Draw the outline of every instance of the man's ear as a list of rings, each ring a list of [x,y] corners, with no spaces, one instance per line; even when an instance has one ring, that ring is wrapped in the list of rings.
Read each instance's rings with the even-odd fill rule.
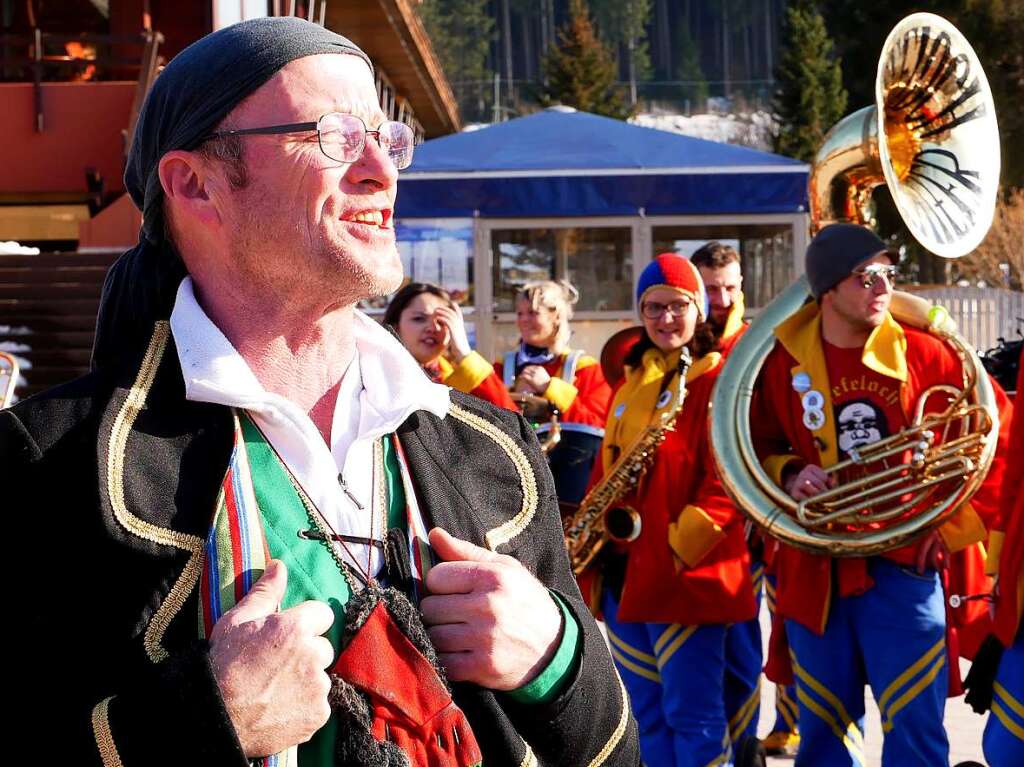
[[[175,150],[164,154],[158,165],[158,175],[166,200],[174,208],[177,219],[191,218],[204,226],[214,226],[220,223],[221,217],[215,193],[218,183],[217,174],[211,174],[209,167],[200,156],[194,152]]]

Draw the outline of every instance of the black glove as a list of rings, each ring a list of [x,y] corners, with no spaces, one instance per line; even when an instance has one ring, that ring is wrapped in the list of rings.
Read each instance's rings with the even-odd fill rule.
[[[968,674],[963,684],[966,690],[965,701],[977,714],[982,714],[990,709],[993,697],[993,685],[1005,647],[995,636],[989,634],[981,645],[976,654]]]

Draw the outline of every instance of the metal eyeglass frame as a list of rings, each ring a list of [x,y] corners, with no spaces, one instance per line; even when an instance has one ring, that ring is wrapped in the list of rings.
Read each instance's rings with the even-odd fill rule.
[[[339,112],[331,112],[323,115],[316,121],[250,128],[219,131],[209,134],[201,139],[200,143],[214,139],[232,136],[259,135],[278,135],[302,132],[317,132],[318,145],[323,155],[337,162],[352,163],[359,159],[365,149],[366,135],[372,135],[379,145],[381,131],[384,125],[391,123],[403,126],[412,134],[412,129],[404,123],[393,121],[385,121],[381,126],[374,130],[367,129],[364,121],[356,115]],[[350,160],[331,156],[324,148],[320,125],[325,118],[334,115],[339,115],[357,120],[363,126],[363,138],[355,157]],[[400,167],[395,163],[399,170],[403,170],[407,165]],[[415,146],[415,141],[413,136],[413,149]],[[388,156],[394,161],[389,151]]]
[[[694,302],[691,300],[682,299],[668,304],[663,304],[659,302],[653,302],[645,301],[641,303],[640,312],[646,319],[655,320],[660,319],[668,309],[673,318],[678,318],[684,315],[689,307]],[[645,308],[649,306],[657,306],[662,308],[655,316],[650,316]],[[672,310],[673,304],[680,304],[680,310],[678,313]]]
[[[901,273],[898,265],[887,265],[875,263],[861,269],[853,271],[852,275],[860,278],[863,289],[869,289],[873,287],[878,279],[883,278],[886,280],[888,287],[895,287],[896,281]]]

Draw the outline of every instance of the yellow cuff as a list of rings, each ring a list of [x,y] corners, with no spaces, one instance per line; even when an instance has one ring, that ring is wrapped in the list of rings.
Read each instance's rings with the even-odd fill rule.
[[[762,464],[764,469],[769,475],[774,483],[780,487],[784,487],[782,479],[785,467],[791,463],[801,460],[799,456],[791,454],[785,454],[783,455],[772,455],[767,457]]]
[[[945,522],[938,527],[938,532],[949,551],[954,552],[962,550],[975,543],[984,542],[988,536],[984,523],[970,503],[965,503]]]
[[[542,396],[551,403],[563,414],[569,409],[576,397],[578,392],[577,388],[570,383],[556,377],[552,377]]]
[[[475,351],[470,351],[454,368],[450,376],[445,380],[445,384],[464,393],[470,393],[488,378],[494,371],[493,366],[481,355]]]
[[[677,521],[669,524],[668,537],[669,545],[678,557],[689,567],[695,567],[726,535],[722,528],[717,524],[699,507],[687,505],[678,517]]]
[[[1001,531],[992,531],[989,535],[986,557],[985,568],[985,575],[995,575],[999,573],[999,566],[1001,554],[1005,538],[1005,532]]]

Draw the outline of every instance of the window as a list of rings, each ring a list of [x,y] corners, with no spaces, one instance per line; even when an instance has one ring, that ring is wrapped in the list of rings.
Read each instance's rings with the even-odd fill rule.
[[[632,307],[633,263],[632,258],[632,229],[628,227],[592,227],[548,228],[539,227],[524,229],[495,229],[491,231],[494,311],[499,312],[513,312],[515,295],[523,286],[531,281],[549,279],[568,279],[581,294],[575,311],[629,311]]]
[[[709,240],[716,240],[732,246],[740,253],[745,303],[748,308],[762,308],[795,279],[793,267],[793,226],[788,224],[691,225],[657,226],[652,228],[653,253],[677,252],[688,256]]]

